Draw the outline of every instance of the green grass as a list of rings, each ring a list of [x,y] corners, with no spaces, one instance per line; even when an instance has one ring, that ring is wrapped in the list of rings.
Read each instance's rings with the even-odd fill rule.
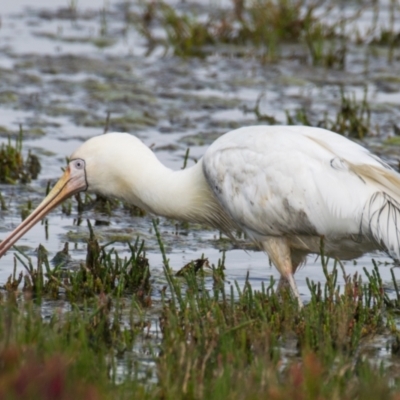
[[[15,292],[22,284],[22,290],[38,298],[46,297],[54,299],[65,298],[75,301],[90,298],[101,293],[113,295],[120,297],[122,293],[135,294],[145,302],[150,290],[150,275],[148,261],[144,253],[144,243],[137,240],[134,245],[128,244],[131,256],[121,259],[110,243],[101,246],[95,237],[89,221],[90,236],[87,243],[86,260],[81,263],[78,269],[70,270],[65,268],[68,258],[68,246],[55,256],[56,266],[52,268],[47,256],[47,252],[43,246],[38,247],[36,266],[34,266],[32,259],[19,251],[15,255],[16,259],[22,264],[26,272],[23,280],[21,272],[18,277],[15,272],[9,277],[4,287],[7,291]]]
[[[400,333],[397,328],[400,293],[393,275],[394,296],[390,298],[386,292],[377,265],[365,277],[347,275],[340,263],[330,261],[322,255],[321,265],[326,277],[326,285],[308,280],[311,299],[301,311],[288,292],[276,293],[274,282],[268,282],[255,292],[247,279],[242,288],[235,283],[229,286],[224,282],[224,260],[212,267],[209,274],[195,274],[196,268],[187,268],[177,278],[170,270],[164,249],[164,276],[154,284],[144,252],[144,244],[137,241],[130,249],[131,255],[122,260],[110,245],[100,245],[92,232],[88,241],[86,258],[78,269],[66,269],[64,261],[68,254],[66,247],[57,267],[51,267],[44,247],[39,248],[36,264],[19,253],[15,256],[26,268],[25,276],[13,274],[5,285],[0,300],[0,395],[6,399],[41,399],[48,392],[59,398],[125,399],[134,397],[140,399],[255,399],[262,398],[285,399],[355,399],[396,398],[400,393],[396,372]],[[368,357],[368,345],[377,337],[385,338],[392,365],[380,363],[377,357]],[[337,282],[339,273],[343,275],[344,284],[340,287]],[[53,301],[50,314],[45,304]],[[163,240],[158,232],[161,249]]]

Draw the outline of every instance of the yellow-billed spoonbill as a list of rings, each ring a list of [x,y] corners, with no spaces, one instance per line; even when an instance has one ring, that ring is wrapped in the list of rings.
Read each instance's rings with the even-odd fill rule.
[[[230,235],[238,228],[243,231],[266,252],[301,304],[300,298],[293,276],[296,269],[309,253],[319,253],[321,237],[323,238],[325,254],[349,260],[374,249],[385,249],[393,258],[400,259],[400,174],[368,150],[338,134],[323,129],[301,126],[253,126],[234,130],[223,135],[210,146],[197,164],[184,170],[174,171],[161,164],[153,152],[137,138],[127,133],[111,133],[91,138],[75,151],[64,174],[45,199],[0,245],[0,257],[27,231],[62,201],[76,193],[87,190],[106,196],[116,197],[140,207],[152,213],[175,219],[206,223]]]

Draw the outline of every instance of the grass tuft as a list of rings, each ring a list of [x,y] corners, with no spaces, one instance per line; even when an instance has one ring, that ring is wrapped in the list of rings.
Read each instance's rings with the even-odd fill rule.
[[[36,156],[29,152],[25,161],[23,158],[22,153],[23,132],[21,128],[19,133],[13,146],[9,137],[7,144],[2,144],[0,148],[0,182],[3,183],[15,184],[16,182],[29,183],[32,179],[36,179],[41,169],[39,160]]]
[[[33,397],[52,387],[53,377],[50,366],[61,373],[60,398],[93,394],[94,398],[124,398],[133,392],[138,399],[215,399],[228,398],[232,399],[268,397],[277,399],[296,398],[318,399],[393,398],[400,392],[396,382],[390,378],[390,368],[367,361],[368,344],[378,336],[384,337],[391,345],[385,350],[392,354],[391,364],[396,362],[400,334],[396,326],[395,314],[399,308],[400,291],[394,279],[394,297],[386,292],[376,263],[372,271],[365,270],[366,278],[347,274],[342,264],[321,255],[321,264],[326,280],[325,284],[309,280],[310,300],[302,311],[287,291],[277,292],[273,279],[258,291],[253,290],[248,279],[243,286],[226,284],[223,277],[224,259],[211,268],[211,275],[197,274],[193,264],[176,278],[166,266],[163,282],[168,284],[159,291],[149,291],[148,275],[143,276],[143,265],[136,269],[136,278],[130,269],[132,263],[143,264],[143,244],[136,243],[131,249],[132,256],[122,263],[113,249],[108,251],[98,243],[89,224],[90,233],[86,261],[76,272],[49,267],[45,248],[39,248],[36,267],[32,267],[32,261],[18,253],[17,257],[25,266],[27,273],[25,277],[13,275],[5,287],[8,293],[0,299],[0,359],[4,353],[5,360],[0,366],[5,380],[0,380],[0,394],[6,390],[12,392],[13,377],[24,377]],[[50,284],[64,288],[70,305],[67,310],[56,310],[50,317],[42,318],[37,306],[48,300]],[[41,374],[24,374],[35,363],[40,366]],[[24,279],[25,295],[22,300],[16,291]],[[137,291],[130,302],[126,296],[134,287]],[[141,289],[150,300],[145,302],[138,293]],[[144,358],[151,366],[147,369],[139,360]],[[339,273],[343,275],[344,285],[338,285]]]
[[[140,243],[138,238],[134,245],[128,244],[130,251],[130,256],[121,259],[113,248],[106,250],[113,243],[108,243],[102,246],[98,242],[88,221],[90,236],[87,243],[86,261],[80,264],[78,269],[67,269],[69,260],[68,246],[65,246],[63,251],[57,254],[53,260],[56,264],[55,268],[51,268],[47,253],[44,247],[40,245],[37,250],[37,262],[35,268],[32,259],[19,250],[15,257],[23,266],[26,272],[25,276],[21,273],[16,277],[15,268],[3,288],[10,292],[14,292],[22,285],[22,290],[37,298],[48,297],[57,299],[65,297],[71,301],[88,298],[92,298],[101,293],[112,294],[118,298],[124,295],[133,294],[144,304],[150,304],[149,294],[151,290],[149,264],[144,252],[144,242]]]
[[[305,109],[299,109],[295,111],[294,115],[287,111],[286,112],[286,123],[289,125],[297,125],[316,126],[330,130],[348,137],[362,139],[373,132],[373,128],[371,125],[371,112],[367,97],[367,91],[365,88],[363,98],[361,102],[357,101],[354,94],[346,94],[342,86],[340,89],[340,105],[335,117],[332,120],[326,113],[322,120],[314,121]]]

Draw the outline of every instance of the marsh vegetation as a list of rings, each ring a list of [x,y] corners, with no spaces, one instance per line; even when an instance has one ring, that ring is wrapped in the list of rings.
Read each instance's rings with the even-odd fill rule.
[[[121,202],[84,195],[67,201],[0,261],[0,398],[12,399],[77,398],[92,399],[223,399],[287,398],[310,399],[399,398],[400,300],[397,265],[381,252],[351,262],[328,260],[323,254],[299,271],[298,283],[307,305],[301,311],[287,293],[276,294],[276,273],[238,231],[236,244],[204,226],[157,219]],[[13,13],[5,10],[0,29],[0,174],[2,234],[28,215],[56,179],[73,149],[86,138],[108,131],[128,131],[141,137],[168,165],[179,170],[197,161],[207,145],[229,129],[251,124],[300,124],[330,128],[371,148],[397,169],[398,165],[400,84],[399,5],[395,0],[345,3],[294,0],[158,1],[100,1],[97,6],[80,1],[61,0],[50,9],[39,5]]]

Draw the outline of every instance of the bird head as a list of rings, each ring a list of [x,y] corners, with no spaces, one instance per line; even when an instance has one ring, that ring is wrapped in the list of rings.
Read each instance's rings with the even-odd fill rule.
[[[138,139],[132,135],[121,133],[112,133],[91,138],[80,146],[71,156],[67,167],[64,173],[53,188],[35,210],[5,239],[0,244],[0,257],[21,237],[52,210],[68,198],[77,193],[88,190],[108,196],[118,194],[121,198],[125,197],[124,190],[127,190],[126,177],[127,161],[142,159],[152,152]],[[136,169],[134,164],[128,166],[128,170]]]

